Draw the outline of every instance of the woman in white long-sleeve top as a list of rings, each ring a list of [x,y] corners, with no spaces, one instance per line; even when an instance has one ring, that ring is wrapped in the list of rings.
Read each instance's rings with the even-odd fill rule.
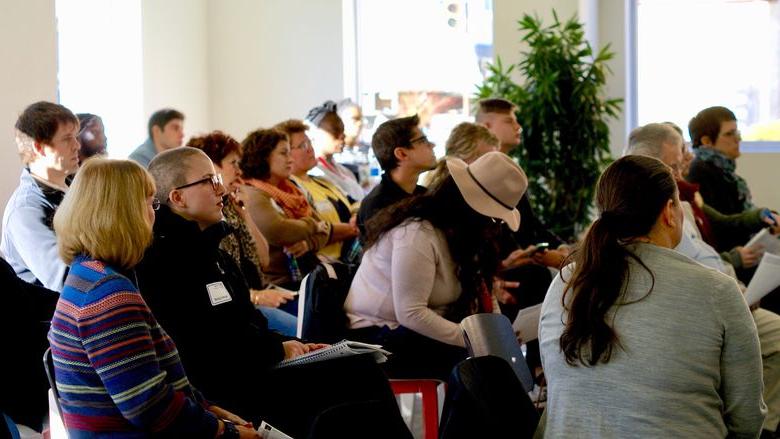
[[[521,168],[502,153],[490,152],[469,165],[459,159],[448,159],[450,175],[432,192],[407,199],[384,209],[367,223],[366,253],[352,283],[345,305],[354,337],[370,342],[381,344],[393,353],[386,365],[386,371],[392,377],[430,377],[446,379],[453,366],[466,355],[459,323],[465,317],[476,312],[498,312],[497,303],[490,293],[493,276],[498,268],[499,258],[495,241],[502,220],[515,231],[519,226],[520,216],[515,207],[527,188],[527,179]]]
[[[671,169],[652,157],[626,156],[609,165],[598,182],[596,201],[600,215],[590,228],[582,244],[573,255],[573,263],[564,268],[551,285],[543,305],[540,326],[540,341],[542,360],[549,387],[545,437],[638,438],[675,437],[759,437],[766,409],[762,399],[762,368],[756,329],[745,301],[733,279],[701,265],[673,250],[681,239],[683,214]]]

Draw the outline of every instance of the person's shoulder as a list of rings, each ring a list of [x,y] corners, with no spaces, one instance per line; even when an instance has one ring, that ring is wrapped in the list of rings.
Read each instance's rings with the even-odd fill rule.
[[[710,291],[736,288],[735,280],[711,267],[706,266],[687,256],[675,250],[651,245],[646,245],[639,254],[641,260],[648,264],[657,278],[661,278],[682,289],[696,288],[702,291]]]

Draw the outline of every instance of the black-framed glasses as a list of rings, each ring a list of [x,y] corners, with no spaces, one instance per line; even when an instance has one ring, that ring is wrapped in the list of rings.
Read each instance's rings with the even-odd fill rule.
[[[198,185],[203,183],[210,182],[214,191],[217,192],[219,188],[223,183],[223,179],[221,174],[215,174],[187,184],[180,186],[174,188],[174,190],[180,190],[189,187]]]
[[[414,143],[422,142],[426,144],[431,144],[426,135],[422,135],[418,137],[410,140],[409,144],[412,145],[416,144]]]
[[[159,209],[161,205],[161,201],[158,199],[157,198],[153,198],[152,201],[151,206],[154,211],[160,210]]]

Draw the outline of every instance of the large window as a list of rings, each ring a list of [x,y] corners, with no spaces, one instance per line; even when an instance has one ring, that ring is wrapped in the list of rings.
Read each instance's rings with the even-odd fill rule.
[[[56,10],[58,38],[58,86],[60,103],[77,113],[95,113],[103,119],[108,140],[108,154],[114,157],[126,157],[146,136],[143,115],[142,38],[141,0],[56,0]]]
[[[475,91],[475,85],[483,80],[488,62],[492,62],[492,0],[396,0],[390,1],[354,0],[354,30],[356,62],[354,66],[355,88],[346,92],[355,93],[372,129],[389,118],[418,114],[429,138],[437,144],[436,155],[443,155],[445,140],[454,125],[470,118],[471,97]]]
[[[780,46],[780,6],[776,1],[756,0],[639,0],[637,13],[638,25],[638,122],[642,124],[661,121],[674,121],[687,132],[688,121],[699,111],[709,106],[720,105],[728,107],[736,114],[743,139],[747,141],[780,141],[780,58],[777,51]],[[754,148],[768,145],[754,144]]]

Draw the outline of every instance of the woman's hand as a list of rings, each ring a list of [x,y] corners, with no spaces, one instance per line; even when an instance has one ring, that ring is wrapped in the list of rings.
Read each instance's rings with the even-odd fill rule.
[[[504,304],[517,304],[516,298],[506,289],[510,288],[513,289],[518,288],[520,284],[519,282],[507,281],[497,277],[494,277],[492,285],[493,294],[496,298],[499,303]]]
[[[310,250],[308,242],[304,240],[298,242],[288,246],[284,247],[284,251],[296,257],[299,257],[305,254]]]
[[[207,410],[212,413],[220,419],[228,421],[239,426],[245,426],[250,428],[254,428],[251,423],[232,413],[220,407],[215,405],[211,405]]]
[[[741,247],[735,247],[740,256],[743,268],[749,268],[757,265],[759,262],[763,254],[763,250],[760,246],[754,249],[749,248],[739,246]]]
[[[501,263],[501,268],[505,269],[509,269],[514,268],[521,266],[535,263],[535,262],[532,256],[536,250],[536,245],[532,245],[524,249],[519,249],[514,251],[505,259]]]
[[[770,226],[770,232],[774,235],[780,234],[780,216],[774,212],[768,211],[768,214],[760,216],[763,221]]]
[[[305,344],[295,340],[290,340],[282,343],[284,348],[285,354],[284,360],[292,359],[307,353],[313,351],[324,348],[330,346],[328,344],[310,343]]]
[[[252,303],[258,306],[262,306],[276,308],[286,303],[290,300],[294,299],[294,294],[272,289],[256,290],[252,289],[250,292],[250,299]]]
[[[564,251],[558,250],[548,250],[535,253],[532,258],[535,263],[549,267],[560,268],[567,255]]]

